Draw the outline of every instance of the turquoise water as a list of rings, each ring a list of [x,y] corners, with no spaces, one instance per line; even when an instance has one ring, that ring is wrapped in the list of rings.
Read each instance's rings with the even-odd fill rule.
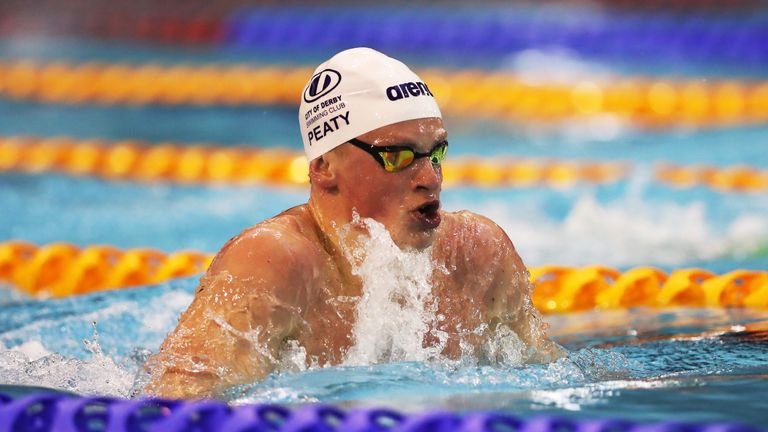
[[[561,264],[580,265],[599,263],[625,268],[638,265],[656,265],[666,269],[694,265],[720,272],[737,268],[766,269],[768,261],[765,251],[768,228],[764,216],[768,211],[768,196],[752,194],[723,194],[702,187],[688,190],[677,190],[649,181],[647,173],[639,172],[636,177],[618,184],[599,187],[586,186],[560,190],[545,187],[520,189],[447,188],[441,197],[446,210],[468,209],[490,216],[508,232],[527,265]],[[150,246],[169,252],[184,249],[214,252],[228,239],[245,228],[286,208],[307,201],[307,190],[302,187],[149,185],[56,175],[0,174],[0,179],[6,187],[0,189],[0,200],[9,211],[0,213],[0,238],[18,238],[41,244],[65,240],[81,246],[98,243],[127,248]]]
[[[687,421],[739,421],[763,427],[767,419],[765,393],[768,388],[768,311],[705,309],[655,310],[639,309],[630,311],[608,311],[548,316],[553,337],[571,351],[568,357],[553,364],[516,367],[466,365],[440,362],[430,364],[409,362],[352,367],[336,367],[295,370],[272,375],[261,383],[233,389],[227,397],[233,402],[271,402],[293,404],[319,401],[344,406],[387,406],[408,412],[439,408],[463,411],[493,409],[525,416],[549,413],[576,418],[619,417],[642,421],[659,421],[672,418]],[[150,351],[155,350],[191,298],[196,282],[190,278],[156,286],[56,300],[10,302],[0,311],[0,344],[9,348],[23,346],[22,352],[35,353],[31,340],[43,346],[49,355],[32,361],[16,351],[0,351],[0,374],[5,382],[47,386],[87,394],[132,395],[134,378],[141,376],[141,365]],[[93,344],[82,341],[97,341],[101,352],[93,354]]]
[[[498,409],[525,415],[553,413],[580,418],[607,416],[643,420],[740,421],[760,426],[767,424],[768,392],[768,311],[707,309],[637,310],[547,316],[554,338],[572,352],[567,359],[551,365],[492,367],[447,363],[403,363],[304,370],[296,366],[255,385],[232,389],[230,401],[298,403],[320,401],[349,406],[383,405],[409,411],[440,407],[459,410]],[[449,156],[519,156],[632,162],[633,167],[625,181],[603,186],[580,184],[569,187],[493,188],[447,187],[441,196],[446,210],[469,209],[490,216],[507,231],[528,266],[608,264],[622,269],[651,264],[667,270],[696,265],[720,273],[740,268],[768,270],[768,193],[724,193],[703,187],[679,190],[652,180],[654,162],[724,166],[747,164],[763,170],[768,166],[768,126],[762,125],[697,129],[671,128],[650,131],[606,122],[547,125],[503,124],[492,121],[447,117],[451,145]],[[302,187],[146,184],[47,174],[0,173],[0,240],[21,239],[41,244],[64,240],[78,245],[111,244],[122,248],[153,247],[169,252],[184,249],[213,252],[242,229],[307,199],[307,190]],[[55,300],[32,300],[9,287],[0,287],[0,384],[36,384],[87,394],[135,395],[143,361],[156,348],[192,299],[195,277],[150,287]],[[76,106],[0,100],[0,135],[70,136],[79,139],[99,138],[270,147],[301,149],[293,107],[126,107]],[[0,41],[0,59],[36,58],[46,60],[191,63],[311,64],[323,59],[320,53],[288,53],[184,48],[63,38]],[[631,59],[603,63],[545,52],[544,58],[557,64],[577,64],[579,70],[635,75],[724,77],[735,76],[764,77],[764,72],[732,64],[647,64]],[[473,62],[476,67],[503,66],[519,72],[535,72],[537,61],[516,57]],[[413,59],[419,64],[458,65],[460,59],[431,59]]]

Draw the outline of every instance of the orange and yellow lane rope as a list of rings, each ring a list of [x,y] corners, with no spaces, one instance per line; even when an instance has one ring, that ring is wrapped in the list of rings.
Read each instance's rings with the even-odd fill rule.
[[[609,114],[652,126],[674,124],[704,125],[765,122],[768,118],[768,81],[634,78],[577,80],[567,83],[535,82],[505,71],[423,69],[418,72],[429,85],[445,112],[453,115],[549,121],[568,118]],[[264,104],[297,105],[301,91],[313,70],[306,67],[258,67],[242,65],[189,65],[82,63],[78,64],[63,62],[44,63],[31,61],[0,61],[0,96],[15,99],[30,99],[56,103],[225,105]]]
[[[59,297],[93,292],[113,288],[119,288],[160,283],[173,278],[189,276],[205,271],[212,260],[211,255],[198,252],[188,251],[167,254],[156,249],[146,248],[123,250],[108,245],[98,245],[81,248],[68,243],[53,243],[41,246],[22,241],[9,241],[0,244],[0,279],[7,281],[32,295]]]
[[[534,304],[545,313],[557,313],[595,309],[611,309],[637,307],[746,307],[764,309],[768,308],[768,271],[738,270],[720,275],[698,268],[681,269],[666,273],[654,267],[637,267],[624,272],[605,266],[572,267],[556,266],[541,266],[530,269]],[[5,280],[32,295],[59,297],[127,287],[160,283],[173,278],[194,275],[205,271],[213,258],[211,254],[189,251],[168,254],[150,248],[123,250],[110,246],[99,245],[80,248],[68,243],[56,243],[40,246],[21,241],[0,242],[0,280]]]
[[[69,138],[0,137],[0,171],[46,172],[53,171],[76,175],[84,175],[151,182],[170,181],[185,183],[223,183],[248,184],[261,182],[300,185],[307,183],[307,163],[302,153],[280,149],[262,149],[251,147],[223,147],[166,143],[155,145],[138,141],[107,142],[102,140],[77,140]],[[443,174],[446,185],[469,185],[489,187],[548,185],[553,186],[567,186],[578,182],[598,184],[611,183],[625,178],[633,167],[630,163],[541,159],[454,157],[443,162]],[[678,187],[704,186],[723,191],[744,192],[760,192],[768,190],[768,171],[745,166],[722,167],[657,164],[655,172],[656,180]]]

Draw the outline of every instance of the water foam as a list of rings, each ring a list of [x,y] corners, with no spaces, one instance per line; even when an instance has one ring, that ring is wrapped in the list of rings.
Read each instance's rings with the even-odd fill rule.
[[[192,302],[193,298],[192,294],[181,291],[171,291],[162,295],[155,301],[148,305],[149,310],[143,317],[142,322],[143,328],[158,332],[163,332],[172,327],[176,322],[179,315],[179,311],[183,311]]]
[[[83,340],[84,345],[92,356],[86,360],[68,358],[58,353],[51,353],[39,342],[29,342],[9,350],[0,352],[0,380],[1,384],[40,386],[81,394],[123,397],[128,397],[134,380],[133,373],[118,365],[109,357],[103,353],[98,342],[98,335],[94,328],[93,340]]]
[[[432,295],[432,277],[435,272],[450,272],[445,266],[434,261],[431,247],[423,250],[401,249],[395,244],[386,228],[375,220],[355,218],[352,223],[364,228],[365,234],[360,234],[345,253],[352,266],[352,273],[362,279],[363,293],[356,306],[356,320],[353,329],[353,344],[347,352],[343,365],[348,366],[370,365],[383,362],[428,362],[441,367],[461,367],[487,363],[499,366],[518,367],[531,360],[534,347],[528,346],[514,330],[502,324],[491,329],[485,322],[474,328],[460,328],[457,335],[461,356],[457,359],[443,355],[449,339],[448,332],[439,329],[439,323],[446,318],[438,313],[439,298]],[[522,310],[535,315],[529,322],[534,341],[544,326],[529,300]],[[479,337],[483,341],[481,346],[475,347]]]
[[[642,263],[657,265],[677,266],[696,261],[710,260],[733,254],[748,255],[768,239],[768,227],[763,216],[746,211],[734,216],[722,231],[719,227],[724,224],[712,220],[712,215],[703,202],[677,203],[671,202],[649,203],[629,197],[608,203],[601,202],[592,194],[585,194],[576,199],[563,220],[556,220],[535,210],[527,212],[512,208],[511,204],[496,202],[473,204],[474,208],[496,220],[511,237],[527,265],[542,265],[554,263],[569,265],[589,265],[597,263],[615,266],[627,266]]]
[[[359,236],[352,247],[344,251],[352,266],[352,273],[363,280],[363,293],[357,304],[355,325],[353,329],[354,344],[347,353],[344,365],[366,365],[381,362],[412,361],[425,361],[438,358],[444,347],[448,336],[442,332],[429,329],[436,319],[437,300],[431,294],[431,278],[435,267],[432,261],[432,248],[420,251],[399,249],[385,227],[374,220],[357,218],[351,223],[364,226],[369,234]],[[424,346],[424,338],[429,332],[437,338],[437,343]]]

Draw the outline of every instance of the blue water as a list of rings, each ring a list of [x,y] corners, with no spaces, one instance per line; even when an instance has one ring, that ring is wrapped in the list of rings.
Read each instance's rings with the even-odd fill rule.
[[[237,402],[271,402],[293,404],[321,401],[345,406],[388,406],[411,413],[434,407],[459,410],[495,409],[525,416],[552,413],[576,418],[619,417],[642,421],[657,421],[672,418],[685,421],[739,421],[761,426],[767,421],[764,395],[768,387],[768,311],[705,309],[680,309],[662,310],[641,309],[629,311],[609,311],[549,316],[552,336],[572,352],[567,358],[554,364],[517,367],[470,366],[445,363],[401,363],[354,367],[332,367],[274,374],[260,383],[231,390],[227,398]],[[141,365],[148,353],[156,348],[192,295],[196,282],[194,277],[156,286],[54,300],[12,302],[0,309],[0,343],[10,349],[33,340],[67,358],[82,360],[75,366],[62,359],[47,357],[31,362],[9,361],[11,351],[0,352],[0,376],[13,377],[20,363],[28,370],[47,375],[35,384],[59,383],[59,388],[78,392],[97,387],[104,371],[82,340],[96,340],[106,356],[113,360],[123,375],[141,375]],[[68,374],[64,385],[49,376],[61,372]]]
[[[548,187],[513,189],[459,187],[446,189],[441,196],[445,210],[469,209],[490,216],[508,232],[528,265],[560,264],[583,265],[598,263],[626,268],[637,265],[656,265],[669,270],[677,267],[693,265],[720,272],[740,268],[765,269],[768,265],[768,228],[764,216],[768,211],[767,195],[719,193],[706,188],[679,190],[651,182],[639,173],[636,178],[618,184],[595,187],[584,186],[561,190]],[[123,248],[152,247],[169,252],[186,248],[214,253],[228,239],[243,229],[307,199],[308,191],[304,187],[148,185],[130,182],[113,182],[60,175],[0,174],[0,201],[8,211],[0,212],[0,238],[17,238],[41,244],[64,240],[84,247],[90,244],[110,244]]]
[[[636,310],[546,316],[555,339],[571,351],[570,357],[555,364],[518,367],[483,367],[444,363],[430,364],[408,363],[286,371],[253,385],[231,390],[231,401],[298,403],[320,401],[349,406],[385,405],[408,411],[439,407],[458,410],[495,409],[526,415],[552,413],[579,418],[606,416],[642,420],[740,421],[760,426],[768,425],[768,311],[708,309]],[[768,194],[718,192],[703,186],[680,190],[654,180],[651,172],[656,162],[721,166],[748,165],[764,170],[768,165],[768,128],[765,124],[696,129],[673,127],[651,130],[601,123],[535,125],[446,116],[450,136],[450,156],[501,157],[505,156],[630,162],[633,168],[622,182],[600,186],[581,183],[567,187],[540,186],[520,188],[445,187],[442,197],[445,210],[469,209],[490,216],[508,232],[527,265],[559,264],[568,265],[606,264],[623,269],[652,264],[666,270],[695,266],[722,273],[739,268],[768,270]],[[122,248],[153,247],[169,252],[184,249],[213,252],[242,229],[308,199],[306,187],[147,184],[54,174],[0,173],[0,241],[19,239],[41,244],[64,240],[78,245],[111,244]],[[12,288],[0,285],[0,383],[38,384],[89,394],[131,395],[147,354],[155,350],[192,298],[196,277],[149,287],[54,300],[32,300]],[[117,140],[277,147],[301,151],[294,106],[193,107],[72,105],[0,100],[0,136],[21,135]],[[328,48],[283,50],[248,47],[181,47],[63,37],[0,40],[0,58],[174,64],[312,65],[328,56]],[[585,70],[624,76],[739,78],[765,79],[766,71],[749,62],[672,59],[662,62],[647,58],[598,58],[546,48],[534,62],[520,52],[494,58],[479,56],[419,55],[405,51],[401,58],[417,66],[502,68],[530,73],[540,59]],[[764,14],[752,19],[762,26]]]

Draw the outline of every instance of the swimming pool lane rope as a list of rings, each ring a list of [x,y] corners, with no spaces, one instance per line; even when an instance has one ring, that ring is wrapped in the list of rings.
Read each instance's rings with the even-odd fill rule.
[[[61,297],[110,289],[155,284],[175,278],[189,276],[203,272],[209,267],[213,255],[192,251],[182,251],[169,254],[150,248],[140,248],[125,250],[106,245],[97,245],[81,248],[71,244],[62,242],[39,246],[22,241],[9,241],[0,244],[0,280],[8,281],[31,295]]]
[[[59,172],[75,175],[95,176],[110,179],[155,182],[254,184],[260,183],[308,185],[308,167],[303,153],[278,148],[264,149],[253,147],[227,147],[166,143],[153,144],[130,140],[111,142],[100,140],[79,140],[70,138],[0,137],[0,171],[17,171],[34,173]],[[487,187],[568,186],[577,183],[604,184],[616,182],[627,178],[633,168],[630,162],[508,158],[451,157],[442,164],[445,186],[466,185]],[[693,166],[659,163],[654,168],[654,176],[657,181],[676,187],[702,186],[729,192],[768,192],[768,170],[761,170],[748,166],[718,167],[701,165]]]
[[[610,115],[647,126],[755,124],[768,121],[768,81],[759,81],[636,78],[609,80],[583,79],[570,83],[534,82],[507,72],[491,72],[479,70],[453,70],[425,69],[419,71],[445,113],[456,116],[549,122],[600,115]],[[267,67],[200,65],[123,64],[16,61],[0,61],[0,97],[18,100],[36,100],[51,103],[121,105],[189,105],[206,106],[277,105],[294,106],[299,100],[301,91],[313,69],[302,67]]]
[[[0,432],[179,432],[186,431],[209,432],[408,432],[495,432],[506,431],[529,432],[680,432],[761,432],[760,428],[733,423],[702,423],[671,421],[644,423],[614,418],[590,419],[572,419],[551,415],[541,415],[529,418],[489,411],[461,414],[438,410],[407,414],[385,408],[360,408],[345,410],[330,405],[308,404],[292,409],[274,404],[252,404],[233,406],[214,400],[199,400],[193,401],[154,399],[125,400],[107,397],[87,397],[65,396],[43,392],[15,399],[0,393]]]
[[[679,306],[702,307],[745,307],[761,309],[768,309],[768,271],[736,270],[720,275],[698,268],[674,270],[668,274],[654,267],[639,267],[623,272],[611,267],[597,265],[585,267],[543,266],[529,268],[533,289],[532,299],[537,308],[547,314],[595,309],[620,309],[634,307],[668,307]],[[39,246],[23,241],[0,242],[0,280],[4,280],[32,295],[43,297],[62,297],[112,289],[158,284],[173,278],[190,276],[205,272],[214,255],[193,251],[183,251],[169,254],[150,248],[122,250],[111,246],[97,245],[80,248],[68,243],[55,243]]]

